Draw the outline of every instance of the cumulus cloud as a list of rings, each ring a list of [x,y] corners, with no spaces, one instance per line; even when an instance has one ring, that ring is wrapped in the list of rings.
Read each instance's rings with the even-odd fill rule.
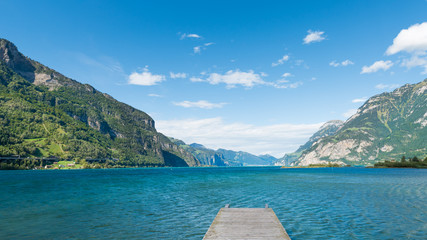
[[[386,55],[393,55],[402,52],[409,53],[411,57],[403,60],[401,65],[410,68],[418,66],[425,68],[422,74],[427,74],[427,22],[424,23],[412,25],[408,29],[404,29],[400,31],[398,35],[394,38],[393,43],[386,51]]]
[[[360,103],[367,102],[365,101],[369,98],[365,97],[363,97],[361,98],[354,99],[353,98],[352,103]]]
[[[324,32],[322,31],[314,31],[309,30],[307,35],[306,36],[303,40],[304,45],[305,44],[309,44],[313,42],[319,42],[324,40],[326,38],[323,36]]]
[[[285,62],[289,60],[289,55],[284,55],[282,58],[277,61],[273,63],[272,62],[272,67],[274,67],[280,65],[281,65]]]
[[[270,154],[277,157],[281,157],[287,152],[291,152],[296,150],[298,146],[305,143],[311,135],[319,129],[323,123],[307,124],[280,124],[259,126],[243,123],[226,123],[222,118],[218,117],[217,118],[197,119],[169,120],[160,120],[156,121],[156,128],[161,132],[165,134],[182,140],[188,143],[199,143],[205,145],[206,147],[215,149],[222,148],[249,152],[255,154]]]
[[[400,31],[396,38],[394,38],[392,46],[389,46],[386,52],[387,55],[392,55],[402,51],[410,53],[414,53],[418,55],[422,55],[426,54],[427,48],[427,22],[413,25],[408,28],[409,29],[404,29]]]
[[[376,72],[380,70],[386,71],[387,70],[392,66],[393,66],[393,63],[389,60],[385,61],[381,60],[375,62],[370,66],[363,66],[362,69],[361,74],[370,73]]]
[[[205,79],[195,77],[189,78],[193,82],[207,82],[213,85],[221,84],[222,83],[226,84],[226,88],[233,88],[239,85],[243,86],[247,88],[251,88],[256,85],[265,84],[260,74],[256,73],[252,70],[246,71],[248,72],[243,72],[238,69],[234,70],[230,70],[223,74],[216,73],[212,73]]]
[[[135,72],[132,73],[128,78],[128,82],[129,84],[147,86],[151,86],[166,80],[164,79],[166,79],[164,75],[157,75],[153,74],[148,70],[148,66],[146,66],[141,73]]]
[[[296,88],[304,83],[298,82],[290,83],[286,78],[293,75],[289,73],[283,73],[282,78],[274,82],[264,81],[262,77],[269,76],[265,73],[256,73],[252,70],[246,71],[248,72],[243,72],[238,69],[235,70],[230,70],[223,74],[218,73],[202,74],[205,78],[199,77],[191,77],[189,81],[196,82],[205,82],[209,83],[213,85],[222,84],[226,84],[226,88],[230,89],[239,86],[239,85],[247,88],[251,88],[257,85],[261,85],[284,89],[287,88]]]
[[[176,73],[170,72],[170,78],[174,79],[179,78],[186,78],[187,76],[187,74],[185,73]]]
[[[202,38],[200,35],[192,33],[188,34],[185,33],[181,35],[180,39],[182,40],[186,38],[193,38],[198,39]]]
[[[329,65],[335,67],[344,66],[353,65],[354,63],[350,60],[346,59],[348,60],[341,61],[343,62],[338,62],[335,60],[329,63]]]
[[[221,108],[228,103],[213,103],[203,100],[202,100],[195,102],[187,101],[177,102],[173,102],[174,105],[179,106],[186,108],[199,108],[206,109]]]
[[[355,114],[357,111],[357,109],[350,109],[348,110],[342,114],[345,118],[348,118]]]
[[[375,88],[380,89],[384,89],[391,90],[396,88],[400,86],[399,84],[379,84],[375,86]]]

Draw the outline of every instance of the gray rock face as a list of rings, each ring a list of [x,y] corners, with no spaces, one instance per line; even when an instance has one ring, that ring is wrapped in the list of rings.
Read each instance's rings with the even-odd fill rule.
[[[310,137],[310,138],[306,143],[302,145],[293,153],[287,154],[276,162],[275,165],[280,166],[294,166],[298,160],[302,153],[308,149],[320,139],[324,137],[330,136],[334,134],[342,127],[344,122],[340,120],[331,120],[322,125],[320,129]],[[311,164],[310,162],[306,165]]]
[[[61,86],[70,86],[78,84],[76,81],[72,80],[53,70],[25,56],[20,52],[14,44],[4,39],[0,39],[0,60],[6,63],[8,67],[9,67],[25,79],[32,83],[36,85],[43,85],[47,87],[52,90],[57,88]]]

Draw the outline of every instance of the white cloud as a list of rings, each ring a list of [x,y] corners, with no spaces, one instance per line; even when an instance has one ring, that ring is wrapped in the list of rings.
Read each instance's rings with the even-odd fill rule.
[[[338,63],[334,60],[335,61],[330,62],[329,65],[335,67],[341,66],[340,65],[340,63]]]
[[[400,86],[399,84],[379,84],[375,86],[375,88],[380,89],[386,89],[391,90],[396,88]]]
[[[276,62],[272,63],[272,67],[273,67],[283,64],[284,62],[289,60],[289,55],[284,55],[283,57]]]
[[[184,34],[186,33],[182,34],[180,38],[181,40],[187,38],[193,38],[200,39],[201,37],[200,35],[192,33],[190,34]]]
[[[238,69],[234,70],[230,70],[223,74],[216,73],[206,74],[207,76],[205,79],[198,77],[191,77],[189,81],[196,82],[207,82],[213,85],[224,83],[228,89],[233,88],[239,85],[247,88],[251,88],[257,85],[261,85],[270,86],[283,89],[288,88],[296,88],[303,84],[302,82],[297,82],[291,83],[285,78],[293,75],[289,73],[285,73],[281,76],[284,77],[274,82],[268,82],[263,80],[262,77],[269,76],[262,72],[258,74],[251,70],[243,72]]]
[[[292,74],[290,73],[285,73],[281,76],[284,78],[286,78],[292,76]]]
[[[354,63],[351,61],[347,59],[348,60],[346,60],[342,62],[341,63],[342,67],[343,66],[353,65]]]
[[[164,97],[162,96],[157,94],[151,93],[152,94],[148,94],[148,96],[153,97]]]
[[[268,82],[267,84],[272,86],[276,88],[282,89],[291,88],[296,88],[303,84],[302,82],[294,82],[292,83],[288,80],[286,78],[293,76],[292,74],[287,72],[287,73],[282,74],[282,79],[280,79],[273,83]]]
[[[353,98],[352,103],[360,103],[367,102],[365,101],[369,98],[365,97],[363,97],[361,98],[354,99]]]
[[[387,55],[392,55],[402,51],[410,53],[414,53],[418,55],[422,54],[422,55],[426,53],[427,49],[427,22],[423,22],[425,23],[417,24],[413,25],[406,29],[401,30],[397,36],[393,41],[393,45],[389,46],[386,52]]]
[[[165,121],[160,120],[156,121],[156,127],[159,131],[169,136],[177,138],[189,143],[199,143],[205,145],[206,147],[215,149],[222,148],[240,151],[244,151],[256,154],[270,154],[277,157],[281,157],[287,152],[295,151],[299,145],[304,144],[312,134],[318,130],[323,123],[309,124],[280,124],[261,126],[256,126],[251,124],[239,123],[225,123],[221,117],[216,118],[172,120]]]
[[[173,102],[174,105],[183,107],[188,108],[199,108],[206,109],[221,108],[228,103],[213,103],[203,100],[202,100],[195,102],[187,101],[177,102]]]
[[[400,52],[405,52],[410,54],[412,56],[408,59],[404,59],[401,65],[410,68],[420,66],[424,68],[423,74],[427,74],[427,22],[413,25],[408,28],[400,31],[398,35],[394,38],[393,43],[386,51],[386,55],[393,55]]]
[[[300,81],[299,82],[295,82],[291,83],[287,80],[285,79],[281,79],[283,80],[279,80],[272,84],[273,87],[281,89],[294,88],[296,88],[302,85],[304,83]]]
[[[191,77],[190,80],[192,82],[205,82],[205,80],[201,78],[195,77]]]
[[[148,70],[148,66],[146,66],[141,73],[135,72],[132,73],[128,78],[128,83],[130,84],[146,86],[150,86],[155,85],[163,81],[166,79],[164,75],[157,75],[153,74]]]
[[[185,73],[176,73],[170,72],[170,78],[174,79],[179,78],[186,78],[187,76],[187,74]]]
[[[303,43],[305,44],[309,44],[313,42],[319,42],[325,39],[324,35],[323,37],[324,32],[322,31],[314,31],[309,30],[307,36],[303,39]]]
[[[200,54],[202,50],[206,50],[208,46],[210,46],[214,44],[213,42],[208,42],[210,43],[206,43],[200,46],[197,46],[193,47],[193,52],[197,54]]]
[[[249,88],[251,88],[256,85],[265,84],[261,77],[261,75],[256,73],[252,70],[246,71],[248,72],[243,72],[238,69],[234,70],[230,70],[223,74],[216,73],[212,73],[204,80],[200,78],[192,77],[190,80],[194,82],[199,82],[204,81],[209,83],[215,85],[222,83],[226,84],[227,88],[233,88],[239,85]]]
[[[381,60],[382,61],[378,61],[374,62],[371,66],[363,66],[362,69],[361,74],[377,72],[377,71],[382,70],[386,71],[387,70],[392,66],[393,66],[393,63],[389,60],[385,61]]]
[[[348,110],[342,114],[345,118],[348,118],[355,114],[357,111],[357,109],[350,109]]]
[[[417,67],[415,66],[420,66],[424,68],[424,71],[420,74],[427,74],[427,57],[420,57],[416,55],[414,55],[409,59],[404,59],[402,62],[402,66],[406,66],[408,68]]]
[[[335,67],[344,66],[353,65],[354,63],[350,60],[346,59],[348,60],[345,60],[341,62],[336,62],[335,60],[329,63],[329,65]]]
[[[193,48],[194,53],[200,53],[201,51],[201,46],[197,46]]]

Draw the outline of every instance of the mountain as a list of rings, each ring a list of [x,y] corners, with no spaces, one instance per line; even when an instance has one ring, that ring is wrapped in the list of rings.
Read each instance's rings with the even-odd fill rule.
[[[335,134],[339,129],[341,127],[342,127],[344,122],[340,120],[331,120],[322,125],[318,131],[311,136],[307,142],[299,147],[295,152],[287,154],[285,154],[285,156],[281,158],[276,161],[275,165],[288,166],[289,166],[295,163],[304,151],[310,149],[310,148],[315,142],[324,137],[330,136]]]
[[[116,164],[120,166],[195,166],[200,164],[191,154],[170,141],[167,137],[156,131],[154,120],[147,114],[130,106],[116,100],[107,94],[100,92],[88,84],[82,84],[63,75],[21,54],[14,44],[4,39],[0,39],[0,156],[20,155],[26,157],[42,157],[53,156],[61,158],[72,158],[77,160],[86,158],[103,159],[118,159]]]
[[[272,165],[273,161],[274,162],[278,160],[274,157],[270,155],[262,155],[258,156],[245,152],[241,151],[237,151],[222,149],[218,149],[216,152],[221,154],[229,161],[237,162],[242,164],[243,166],[247,166]]]
[[[238,152],[231,150],[221,149],[215,150],[207,148],[202,145],[197,143],[193,143],[188,145],[182,141],[174,138],[170,138],[172,142],[189,152],[203,165],[216,166],[239,166],[270,165],[278,160],[276,158],[270,155],[261,155],[257,156],[249,153],[240,151]]]
[[[216,150],[209,149],[200,144],[193,143],[193,144],[188,145],[184,142],[181,140],[170,138],[170,140],[181,148],[188,152],[189,152],[199,161],[201,165],[208,166],[229,166],[230,163],[225,160],[223,156],[215,151]]]
[[[422,82],[415,84],[407,84],[389,93],[387,92],[372,97],[368,100],[358,109],[356,114],[349,118],[338,130],[334,135],[324,137],[315,142],[310,148],[303,152],[294,165],[305,165],[332,162],[343,164],[360,165],[365,165],[386,160],[399,160],[402,156],[411,157],[415,156],[424,158],[427,154],[427,79]]]

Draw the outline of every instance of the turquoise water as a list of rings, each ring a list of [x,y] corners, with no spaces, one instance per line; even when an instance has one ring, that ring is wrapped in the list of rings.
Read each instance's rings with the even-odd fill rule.
[[[263,168],[167,168],[163,169],[119,169],[40,171],[0,171],[0,239],[202,239],[219,209],[228,203],[233,207],[264,207],[266,202],[275,212],[292,239],[427,239],[427,170],[413,169],[373,169],[351,168],[297,169]]]

